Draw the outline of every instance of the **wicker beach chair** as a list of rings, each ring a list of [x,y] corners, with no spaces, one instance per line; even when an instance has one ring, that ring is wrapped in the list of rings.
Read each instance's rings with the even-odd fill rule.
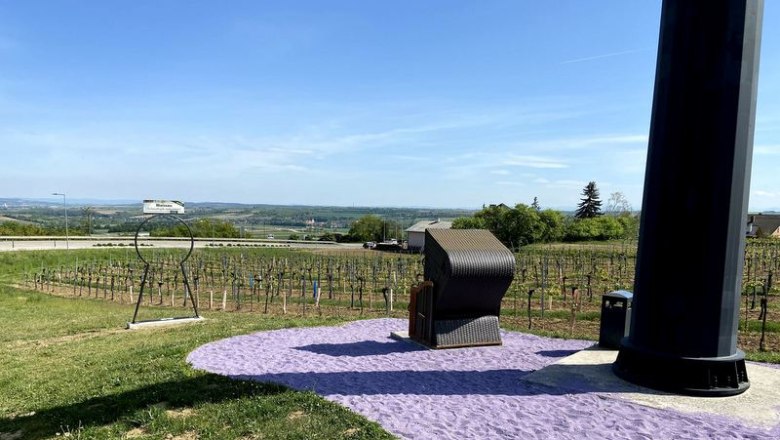
[[[499,320],[501,301],[513,279],[515,266],[514,254],[487,230],[466,230],[430,229],[426,231],[424,253],[425,257],[424,272],[425,282],[412,289],[412,300],[410,306],[410,323],[409,334],[411,338],[433,348],[446,348],[488,345],[500,345]]]

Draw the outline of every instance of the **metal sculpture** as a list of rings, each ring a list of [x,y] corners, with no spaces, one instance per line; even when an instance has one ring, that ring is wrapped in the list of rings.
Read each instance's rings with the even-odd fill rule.
[[[193,296],[189,285],[189,281],[185,264],[193,252],[194,246],[194,237],[190,228],[182,219],[177,216],[171,214],[157,213],[145,219],[137,228],[134,238],[134,246],[139,259],[144,263],[144,270],[141,279],[141,283],[133,316],[132,320],[128,325],[129,329],[137,328],[150,325],[156,325],[188,322],[202,319],[199,315],[197,302]],[[190,246],[186,255],[180,260],[179,265],[181,270],[184,289],[184,303],[185,307],[188,297],[192,305],[194,316],[175,317],[140,321],[137,320],[139,309],[144,297],[144,288],[148,281],[151,263],[145,259],[140,251],[138,241],[140,232],[144,226],[151,220],[163,215],[172,217],[183,225],[186,229],[190,238]],[[162,286],[162,280],[158,283]]]

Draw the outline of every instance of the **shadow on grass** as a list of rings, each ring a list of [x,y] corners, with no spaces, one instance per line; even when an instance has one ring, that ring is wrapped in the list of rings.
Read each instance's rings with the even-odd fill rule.
[[[218,403],[227,400],[256,395],[274,395],[286,392],[288,388],[275,384],[268,384],[249,381],[239,381],[211,374],[197,377],[155,384],[141,388],[116,394],[92,398],[81,402],[41,410],[29,415],[0,418],[0,433],[12,434],[20,431],[24,434],[21,438],[35,440],[53,437],[67,426],[71,429],[106,426],[122,421],[130,425],[139,424],[136,415],[138,411],[148,409],[154,405],[163,403],[169,409],[190,407],[205,403]]]

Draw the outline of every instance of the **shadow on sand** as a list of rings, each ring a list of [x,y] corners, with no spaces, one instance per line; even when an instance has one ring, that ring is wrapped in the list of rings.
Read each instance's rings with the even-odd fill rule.
[[[314,344],[303,346],[295,347],[295,349],[320,354],[337,357],[343,356],[348,357],[354,357],[384,355],[417,351],[427,350],[427,348],[411,343],[393,340],[386,342],[370,341],[336,344],[325,343],[321,344]]]

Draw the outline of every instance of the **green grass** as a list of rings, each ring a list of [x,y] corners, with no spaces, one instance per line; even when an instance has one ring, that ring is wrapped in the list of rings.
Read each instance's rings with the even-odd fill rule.
[[[0,282],[17,280],[25,274],[40,271],[43,267],[52,270],[62,266],[71,268],[79,264],[83,265],[90,263],[96,264],[120,261],[125,263],[129,262],[137,263],[137,256],[134,246],[126,247],[99,247],[91,249],[55,250],[38,250],[14,252],[0,252]],[[217,248],[197,248],[192,255],[226,255],[230,256],[243,255],[257,255],[286,257],[299,253],[306,253],[302,250],[265,248],[243,247],[221,247]],[[182,256],[185,252],[180,249],[150,248],[140,248],[143,256],[160,257],[172,255]]]
[[[94,299],[68,299],[2,286],[22,279],[23,274],[84,262],[129,261],[137,259],[133,249],[108,249],[13,252],[0,253],[0,429],[0,440],[11,438],[37,439],[60,438],[67,434],[74,438],[116,439],[132,433],[131,437],[156,439],[173,438],[233,439],[392,438],[379,426],[312,393],[296,392],[277,385],[232,380],[190,369],[185,360],[188,353],[204,343],[231,336],[265,330],[301,326],[338,324],[349,317],[299,318],[246,313],[203,312],[206,322],[164,329],[122,330],[134,311],[131,306]],[[567,325],[544,329],[537,323],[528,331],[523,306],[515,314],[506,302],[502,314],[504,328],[554,337],[597,339],[599,313],[590,310],[576,314],[580,324],[570,336]],[[290,250],[221,248],[200,249],[195,252],[235,255],[261,254],[287,257],[299,252]],[[749,360],[780,363],[780,352],[747,351]],[[176,315],[181,309],[146,307],[142,319]],[[547,310],[544,318],[566,322],[571,315],[568,310]],[[755,337],[761,328],[752,312],[748,332]],[[767,322],[767,330],[771,337],[780,332],[780,324]],[[405,310],[397,304],[395,316],[405,316]],[[292,299],[288,306],[296,312],[297,299]],[[774,297],[770,301],[770,308],[779,307]],[[323,300],[323,304],[334,306],[338,301]],[[539,310],[531,312],[535,322],[539,317]],[[337,303],[346,306],[346,296]],[[374,306],[382,301],[374,295]],[[366,317],[378,316],[367,311]]]
[[[777,364],[780,363],[780,353],[767,351],[768,352],[752,351],[746,353],[746,359],[751,361],[769,363]]]
[[[780,322],[767,321],[765,329],[767,333],[780,333]],[[748,330],[754,332],[760,332],[762,327],[762,322],[756,319],[748,321]],[[742,322],[740,328],[743,329],[744,327],[744,322]]]
[[[571,243],[562,242],[548,243],[536,243],[524,246],[520,252],[554,251],[559,252],[572,252],[583,251],[607,254],[621,252],[625,252],[630,256],[636,256],[636,248],[637,244],[636,240],[610,240],[606,241],[571,242]]]
[[[0,252],[0,283],[16,282],[23,278],[25,274],[37,272],[44,268],[52,270],[62,266],[75,266],[77,261],[81,263],[96,261],[101,262],[107,262],[111,260],[132,261],[137,259],[134,248],[115,248],[109,249],[57,250],[7,252]]]
[[[122,330],[132,314],[132,308],[99,300],[67,299],[0,286],[0,366],[0,438],[44,439],[68,437],[88,439],[117,439],[128,433],[143,439],[186,438],[219,439],[247,438],[282,439],[393,438],[376,424],[310,392],[296,392],[277,385],[234,380],[194,370],[184,361],[188,353],[206,342],[256,331],[301,326],[338,324],[339,320],[332,318],[310,319],[262,316],[257,314],[225,313],[205,313],[206,321],[183,326],[133,331]]]

